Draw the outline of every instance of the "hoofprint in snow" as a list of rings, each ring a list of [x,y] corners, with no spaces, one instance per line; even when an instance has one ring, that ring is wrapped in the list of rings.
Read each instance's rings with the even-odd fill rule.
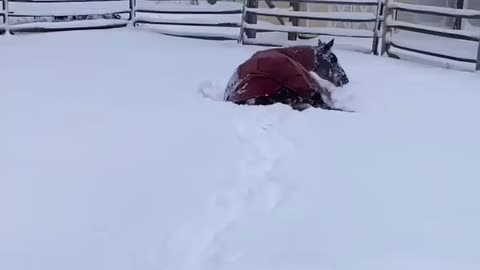
[[[479,269],[480,212],[478,159],[480,130],[477,124],[480,78],[478,73],[455,71],[339,49],[335,52],[350,78],[350,84],[334,91],[337,104],[357,112],[351,113],[310,109],[299,113],[284,105],[262,106],[240,106],[222,101],[223,90],[235,67],[260,48],[225,42],[212,42],[168,37],[152,33],[125,29],[1,37],[3,86],[0,92],[0,215],[0,269],[30,270],[91,269],[311,269],[373,270]]]

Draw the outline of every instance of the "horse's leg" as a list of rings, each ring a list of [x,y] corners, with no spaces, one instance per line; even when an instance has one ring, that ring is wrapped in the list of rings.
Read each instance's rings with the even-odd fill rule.
[[[280,88],[274,95],[268,96],[262,96],[254,98],[251,98],[243,102],[242,103],[242,104],[249,105],[271,105],[276,103],[280,103],[291,106],[298,102],[295,99],[294,95],[292,95],[290,90],[286,88]]]
[[[308,103],[294,103],[296,104],[292,104],[292,106],[291,106],[294,110],[303,111],[307,109],[312,108],[312,105]]]
[[[342,109],[337,107],[334,107],[334,104],[330,105],[324,101],[321,95],[314,95],[314,98],[312,106],[318,108],[320,108],[326,110],[338,111],[347,112],[354,112],[354,111]]]
[[[302,98],[296,94],[294,93],[296,92],[286,87],[282,87],[273,98],[276,102],[291,106],[294,110],[302,111],[307,109],[313,107],[310,101]]]
[[[266,96],[261,96],[263,97],[252,98],[248,99],[241,103],[239,104],[244,105],[271,105],[275,103],[277,103],[272,97]]]

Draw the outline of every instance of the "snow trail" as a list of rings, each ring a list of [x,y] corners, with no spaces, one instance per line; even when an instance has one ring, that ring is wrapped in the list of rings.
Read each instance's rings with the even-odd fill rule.
[[[263,117],[252,126],[252,122],[238,119],[235,121],[235,125],[239,143],[243,148],[238,166],[237,177],[232,181],[231,185],[214,197],[210,212],[217,224],[212,229],[203,263],[204,269],[222,269],[225,264],[235,262],[242,254],[238,251],[226,253],[222,247],[222,237],[241,220],[246,220],[256,215],[266,215],[275,210],[286,197],[288,191],[277,178],[273,177],[272,173],[275,169],[277,161],[284,155],[292,151],[293,145],[277,131],[276,126],[280,123],[279,119],[270,117]]]

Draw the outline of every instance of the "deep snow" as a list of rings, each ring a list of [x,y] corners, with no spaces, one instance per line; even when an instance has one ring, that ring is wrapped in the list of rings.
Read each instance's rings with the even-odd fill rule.
[[[351,83],[336,94],[337,103],[357,113],[332,112],[313,109],[298,113],[282,105],[261,107],[239,106],[221,101],[223,89],[235,67],[259,48],[241,46],[234,43],[202,41],[169,37],[153,33],[124,29],[0,37],[2,86],[0,97],[0,269],[11,270],[188,269],[423,270],[476,270],[480,268],[480,200],[479,196],[480,128],[478,124],[480,74],[450,70],[338,49],[337,56],[349,75]]]

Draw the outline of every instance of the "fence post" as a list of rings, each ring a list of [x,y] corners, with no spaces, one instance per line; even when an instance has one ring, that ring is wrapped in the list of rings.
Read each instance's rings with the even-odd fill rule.
[[[136,8],[136,0],[129,0],[130,16],[129,21],[131,26],[135,27]]]
[[[242,10],[240,26],[240,31],[239,38],[237,41],[237,43],[242,44],[244,43],[244,39],[245,29],[244,25],[245,23],[246,5],[246,0],[243,0],[242,3]]]
[[[3,0],[3,5],[4,17],[3,15],[4,20],[5,34],[10,34],[9,23],[9,5],[8,0]]]
[[[253,13],[248,13],[250,12],[246,11],[245,20],[246,23],[251,24],[257,24],[257,15]],[[258,0],[247,0],[247,5],[246,3],[247,8],[258,8]],[[256,38],[256,30],[254,29],[247,29],[246,32],[247,37],[250,38]]]
[[[388,44],[386,38],[387,40],[387,34],[389,31],[388,25],[387,22],[388,17],[392,15],[392,13],[390,9],[389,8],[389,1],[391,0],[385,0],[383,16],[383,31],[382,36],[381,55],[388,51]]]
[[[372,47],[372,51],[374,55],[378,55],[379,32],[381,28],[381,17],[383,14],[383,0],[378,0],[376,12],[376,18],[375,25],[373,31],[374,36],[373,37]]]
[[[289,32],[288,35],[288,40],[293,41],[297,40],[298,36],[298,33],[296,32]],[[290,5],[293,9],[293,11],[299,11],[299,6],[300,8],[299,2],[290,2]],[[292,24],[292,26],[298,26],[299,24],[299,19],[297,18],[291,18],[290,21]]]
[[[458,30],[462,28],[462,18],[460,17],[455,17],[454,19],[454,23],[453,28]],[[456,4],[456,8],[459,9],[463,9],[464,7],[464,0],[457,0]]]
[[[479,71],[480,69],[480,39],[478,43],[477,58],[476,67],[476,71]]]

